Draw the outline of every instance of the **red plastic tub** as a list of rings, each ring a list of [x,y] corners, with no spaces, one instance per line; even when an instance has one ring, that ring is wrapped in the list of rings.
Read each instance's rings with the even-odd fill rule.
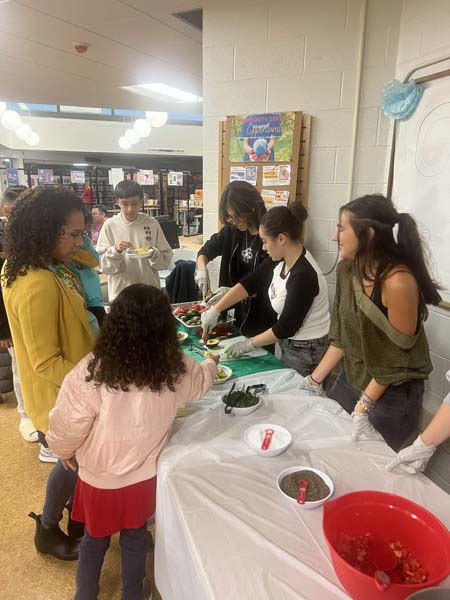
[[[354,600],[402,600],[420,589],[435,586],[450,574],[450,532],[434,515],[422,507],[402,497],[392,494],[375,491],[362,491],[347,494],[325,503],[323,513],[323,532],[329,547],[333,565],[340,582]],[[419,584],[406,584],[392,583],[386,591],[379,590],[373,577],[365,574],[346,562],[338,553],[335,546],[342,533],[353,535],[362,535],[368,533],[387,543],[391,540],[400,541],[422,564],[428,572],[429,576],[426,582]]]

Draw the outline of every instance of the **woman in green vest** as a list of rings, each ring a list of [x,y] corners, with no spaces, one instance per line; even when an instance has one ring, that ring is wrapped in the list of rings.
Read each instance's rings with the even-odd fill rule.
[[[343,369],[328,394],[352,415],[354,426],[353,440],[382,437],[395,450],[399,450],[417,428],[424,390],[424,383],[432,369],[428,345],[423,325],[427,315],[426,304],[438,304],[441,298],[427,268],[422,246],[415,221],[408,213],[398,213],[390,200],[374,193],[349,202],[340,209],[337,230],[334,239],[338,242],[341,261],[337,269],[336,295],[329,338],[330,346],[319,365],[303,382],[302,388],[320,393],[323,381],[342,360]]]

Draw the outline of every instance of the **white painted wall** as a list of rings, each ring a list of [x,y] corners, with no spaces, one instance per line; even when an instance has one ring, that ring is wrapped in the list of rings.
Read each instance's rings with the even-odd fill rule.
[[[313,116],[309,196],[309,213],[306,241],[324,271],[334,264],[336,248],[331,238],[335,225],[338,207],[348,200],[349,172],[354,114],[357,64],[363,0],[274,0],[231,0],[219,3],[214,0],[204,0],[204,126],[203,131],[205,207],[204,230],[207,237],[217,229],[218,183],[218,122],[227,115],[271,111],[301,110]],[[390,123],[379,111],[380,94],[384,83],[395,76],[400,18],[402,6],[401,0],[368,0],[367,24],[359,121],[353,195],[385,190],[387,178],[386,160],[390,141]]]
[[[413,68],[434,59],[450,55],[450,2],[446,0],[429,0],[425,2],[418,0],[405,0],[401,19],[398,54],[397,77],[401,79]],[[434,370],[428,382],[424,405],[428,412],[434,413],[444,397],[450,390],[450,385],[444,377],[446,371],[450,369],[450,312],[433,308],[426,324],[426,329],[431,352]],[[421,71],[416,76],[422,75],[427,73],[450,68],[450,62]],[[449,257],[450,255],[450,239],[449,241]]]
[[[133,123],[127,122],[103,121],[76,119],[37,117],[24,117],[22,121],[29,124],[40,135],[40,144],[32,148],[42,151],[57,151],[91,153],[114,153],[123,152],[118,145],[118,140]],[[126,154],[152,154],[152,148],[159,148],[179,150],[178,154],[189,156],[202,156],[202,126],[168,125],[161,128],[154,128],[149,137],[141,140],[129,150]],[[15,150],[29,150],[30,146],[18,139],[16,135],[0,126],[0,144]]]

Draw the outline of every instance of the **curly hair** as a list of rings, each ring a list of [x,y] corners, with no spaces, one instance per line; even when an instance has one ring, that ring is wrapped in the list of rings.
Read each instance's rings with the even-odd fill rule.
[[[176,324],[168,299],[159,289],[145,284],[133,284],[124,289],[112,303],[110,312],[104,319],[101,331],[93,350],[94,357],[88,363],[86,381],[93,381],[97,387],[105,383],[110,389],[128,391],[131,385],[141,389],[147,387],[156,393],[165,388],[175,392],[175,385],[186,370],[182,351],[178,340]]]
[[[82,212],[82,200],[80,196],[62,187],[42,187],[30,189],[21,194],[13,206],[6,231],[5,249],[7,257],[4,273],[4,278],[7,288],[20,276],[25,274],[31,268],[46,268],[53,260],[52,254],[57,243],[59,234],[66,223],[69,215],[73,212],[78,211]]]

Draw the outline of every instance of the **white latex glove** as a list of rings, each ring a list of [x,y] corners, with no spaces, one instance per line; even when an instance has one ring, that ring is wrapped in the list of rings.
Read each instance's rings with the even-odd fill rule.
[[[368,413],[359,413],[353,412],[351,416],[353,420],[353,432],[351,438],[352,442],[363,441],[377,440],[378,441],[384,441],[383,436],[374,428],[370,422],[368,417]]]
[[[245,338],[247,339],[237,341],[230,345],[223,354],[227,357],[234,358],[238,358],[242,356],[251,352],[254,348],[250,338]]]
[[[201,326],[203,329],[203,336],[209,333],[216,325],[218,321],[220,314],[214,307],[210,307],[207,311],[204,311],[201,315]]]
[[[436,450],[436,446],[426,444],[419,435],[412,445],[402,449],[394,459],[389,462],[385,468],[388,471],[392,470],[394,467],[398,466],[405,471],[411,474],[424,471],[430,458]]]
[[[218,303],[226,294],[230,289],[231,288],[227,287],[223,286],[224,287],[219,287],[212,297],[208,300],[206,304],[209,306],[212,306]]]
[[[204,267],[199,269],[195,272],[194,279],[202,294],[203,298],[205,298],[207,292],[210,287],[209,273],[207,267]]]
[[[298,389],[314,394],[319,396],[323,394],[323,387],[321,383],[317,384],[313,382],[309,375],[304,377],[300,384],[299,383]]]

